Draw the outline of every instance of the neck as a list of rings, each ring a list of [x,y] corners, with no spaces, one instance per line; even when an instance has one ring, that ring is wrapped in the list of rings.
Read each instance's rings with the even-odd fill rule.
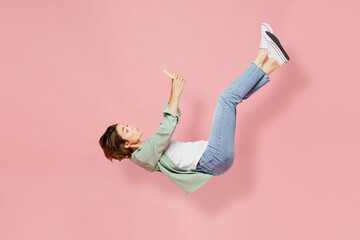
[[[140,146],[142,143],[143,142],[139,140],[136,144],[132,145],[130,146],[132,147],[130,147],[133,152],[137,150]]]

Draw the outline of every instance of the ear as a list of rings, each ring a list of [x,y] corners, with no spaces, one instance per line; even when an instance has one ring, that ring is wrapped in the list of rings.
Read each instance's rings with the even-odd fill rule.
[[[126,147],[124,148],[129,148],[130,146],[129,142],[126,141],[124,146]]]

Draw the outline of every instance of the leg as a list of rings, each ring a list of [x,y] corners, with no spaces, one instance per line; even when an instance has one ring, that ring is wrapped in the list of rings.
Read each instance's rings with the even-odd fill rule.
[[[268,52],[268,51],[264,49],[260,49],[257,57],[254,62],[255,64],[256,62],[257,66],[261,67],[266,74],[265,75],[249,92],[245,95],[243,99],[247,99],[248,98],[254,93],[258,90],[268,82],[270,81],[269,74],[270,76],[270,73],[280,66],[274,59],[266,57],[264,60],[263,55],[264,54]],[[263,65],[262,63],[263,61]]]
[[[265,73],[260,67],[253,62],[243,74],[232,82],[220,95],[218,99],[215,111],[213,116],[208,145],[203,154],[199,162],[196,170],[208,173],[214,175],[220,175],[224,173],[232,166],[234,159],[234,140],[236,120],[236,108],[238,104],[242,102],[243,97],[251,90],[258,81],[264,77]]]
[[[291,60],[283,48],[280,42],[276,36],[275,36],[273,31],[269,24],[265,23],[262,23],[261,28],[261,34],[262,36],[260,45],[260,49],[258,55],[255,60],[254,63],[261,67],[266,74],[266,76],[257,83],[247,94],[243,99],[247,99],[270,80],[269,77],[270,73],[281,65]],[[266,59],[264,61],[264,55],[266,55]],[[260,65],[265,62],[262,66]]]
[[[267,83],[271,80],[270,79],[269,76],[265,75],[264,76],[250,91],[245,95],[243,99],[247,99],[248,98],[254,93],[262,87]]]
[[[262,69],[268,77],[275,69],[276,69],[281,66],[279,64],[275,59],[271,58],[268,58],[264,63],[262,67]]]

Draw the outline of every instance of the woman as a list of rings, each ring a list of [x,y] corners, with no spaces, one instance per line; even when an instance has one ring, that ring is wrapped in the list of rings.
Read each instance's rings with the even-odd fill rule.
[[[158,171],[166,175],[187,193],[191,193],[203,185],[213,176],[224,174],[232,165],[234,161],[234,139],[236,120],[236,107],[244,99],[248,98],[270,80],[269,75],[276,69],[290,60],[269,24],[263,23],[260,28],[262,37],[257,56],[245,72],[231,83],[219,96],[213,117],[208,141],[186,142],[180,142],[171,139],[182,113],[178,107],[180,96],[183,89],[184,80],[181,75],[174,74],[169,102],[164,102],[163,119],[159,128],[153,136],[143,141],[140,140],[142,133],[138,128],[124,124],[117,124],[109,126],[99,141],[105,155],[111,162],[113,158],[120,161],[126,158],[130,159],[136,164],[151,172]]]

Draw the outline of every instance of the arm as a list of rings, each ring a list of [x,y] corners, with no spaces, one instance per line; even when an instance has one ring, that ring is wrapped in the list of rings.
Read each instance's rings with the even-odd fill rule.
[[[180,97],[183,87],[184,81],[182,75],[175,74],[175,76],[172,80],[172,86],[170,98],[168,103],[164,102],[163,119],[158,130],[155,132],[153,136],[145,140],[137,150],[133,153],[134,157],[133,161],[137,163],[141,166],[150,171],[154,171],[155,167],[157,163],[160,159],[163,153],[169,144],[172,136],[176,128],[176,126],[179,122],[179,119],[181,115],[181,111],[178,107]]]
[[[168,102],[164,102],[163,119],[157,131],[153,135],[153,136],[145,140],[141,145],[132,155],[132,160],[139,165],[146,169],[150,171],[154,171],[156,164],[160,160],[161,156],[167,147],[171,140],[173,134],[180,119],[181,113],[180,109],[177,109],[177,113],[174,115],[172,115]]]
[[[179,103],[180,96],[182,92],[184,83],[184,79],[181,75],[177,74],[174,74],[174,78],[172,79],[172,83],[171,94],[169,100],[169,108],[173,115],[174,117],[177,113],[177,111]]]
[[[170,95],[169,102],[169,108],[173,115],[175,116],[177,112],[178,107],[180,98],[180,94],[176,93],[175,94],[172,90]]]

